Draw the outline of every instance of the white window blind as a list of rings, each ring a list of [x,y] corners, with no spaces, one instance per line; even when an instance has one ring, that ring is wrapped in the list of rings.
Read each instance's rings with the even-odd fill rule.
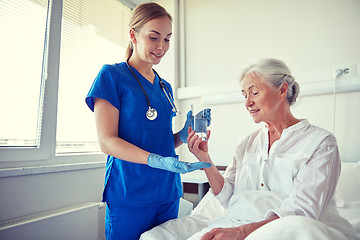
[[[46,29],[48,2],[47,0],[6,0],[0,2],[0,99],[0,109],[1,113],[0,122],[0,147],[36,147],[39,145],[42,102],[41,92],[42,82],[43,53]]]
[[[64,0],[63,11],[62,31],[60,61],[57,133],[57,153],[86,152],[100,151],[99,150],[93,113],[88,108],[85,103],[85,98],[90,88],[93,81],[103,64],[111,64],[124,61],[126,48],[129,40],[128,33],[128,23],[132,11],[117,0]]]

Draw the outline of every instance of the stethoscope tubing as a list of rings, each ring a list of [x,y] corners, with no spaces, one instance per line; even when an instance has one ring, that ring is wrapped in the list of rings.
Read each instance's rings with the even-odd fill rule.
[[[175,102],[173,97],[170,93],[170,91],[160,77],[160,75],[154,70],[153,70],[156,75],[157,75],[159,79],[159,83],[162,89],[163,90],[166,97],[172,108],[173,112],[175,112],[177,115],[179,112],[176,107]]]
[[[140,86],[145,96],[149,107],[151,107],[150,102],[148,95],[147,95],[145,90],[139,80],[136,76],[129,64],[128,61],[128,59],[126,62],[127,66],[136,80]]]
[[[146,115],[149,120],[153,120],[155,119],[157,115],[157,111],[153,108],[151,106],[149,98],[145,90],[139,80],[136,76],[128,62],[128,59],[126,62],[127,66],[136,80],[140,86],[146,98],[149,109],[146,114]],[[175,103],[174,99],[170,93],[170,91],[162,80],[159,74],[153,69],[154,73],[156,74],[159,79],[159,84],[172,108],[172,111],[176,113],[177,114],[179,113],[175,105]],[[152,118],[148,116],[148,113],[149,111],[155,113],[156,115],[156,116]]]

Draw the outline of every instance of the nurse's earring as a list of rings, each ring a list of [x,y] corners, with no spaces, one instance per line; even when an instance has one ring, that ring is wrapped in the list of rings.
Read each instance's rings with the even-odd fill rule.
[[[135,42],[136,44],[135,31],[134,29],[130,29],[129,34],[130,38],[129,45],[130,50],[133,52],[135,48],[134,47]]]
[[[135,32],[136,32],[135,29],[132,28],[132,30],[131,28],[129,32],[130,38],[132,45],[136,43]]]

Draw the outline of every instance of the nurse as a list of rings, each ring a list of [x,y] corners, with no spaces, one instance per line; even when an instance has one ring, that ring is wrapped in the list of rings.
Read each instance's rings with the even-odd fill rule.
[[[180,174],[199,169],[210,167],[211,163],[188,163],[179,161],[175,153],[175,148],[186,142],[189,127],[191,123],[191,112],[188,113],[186,123],[180,132],[173,134],[172,129],[172,119],[175,115],[172,97],[172,89],[169,83],[162,79],[151,67],[159,63],[169,48],[170,39],[172,34],[172,19],[169,13],[162,7],[154,2],[140,5],[134,9],[129,28],[130,43],[127,50],[126,62],[110,65],[104,65],[97,76],[86,98],[86,102],[89,108],[94,111],[99,143],[103,152],[108,154],[103,195],[103,201],[107,203],[106,222],[105,227],[106,239],[138,239],[142,233],[166,221],[177,217],[179,200],[182,195],[182,187]],[[210,110],[206,115],[210,125]],[[161,81],[165,86],[161,88]]]

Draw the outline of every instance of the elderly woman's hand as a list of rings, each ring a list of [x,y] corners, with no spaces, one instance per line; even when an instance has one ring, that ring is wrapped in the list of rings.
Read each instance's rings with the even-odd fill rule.
[[[202,240],[210,240],[214,239],[221,240],[244,240],[247,236],[247,235],[242,227],[234,227],[232,228],[215,228],[210,231],[202,236],[201,239]]]
[[[207,139],[206,141],[202,141],[191,128],[192,127],[189,127],[187,140],[189,151],[195,155],[198,159],[200,161],[209,161],[208,146],[208,141],[210,137],[210,130],[207,130]]]
[[[215,228],[205,234],[201,237],[201,240],[208,240],[212,239],[225,240],[243,240],[254,231],[259,228],[266,224],[279,218],[276,214],[275,216],[269,218],[261,221],[259,222],[255,222],[239,226],[240,227],[226,228]]]

